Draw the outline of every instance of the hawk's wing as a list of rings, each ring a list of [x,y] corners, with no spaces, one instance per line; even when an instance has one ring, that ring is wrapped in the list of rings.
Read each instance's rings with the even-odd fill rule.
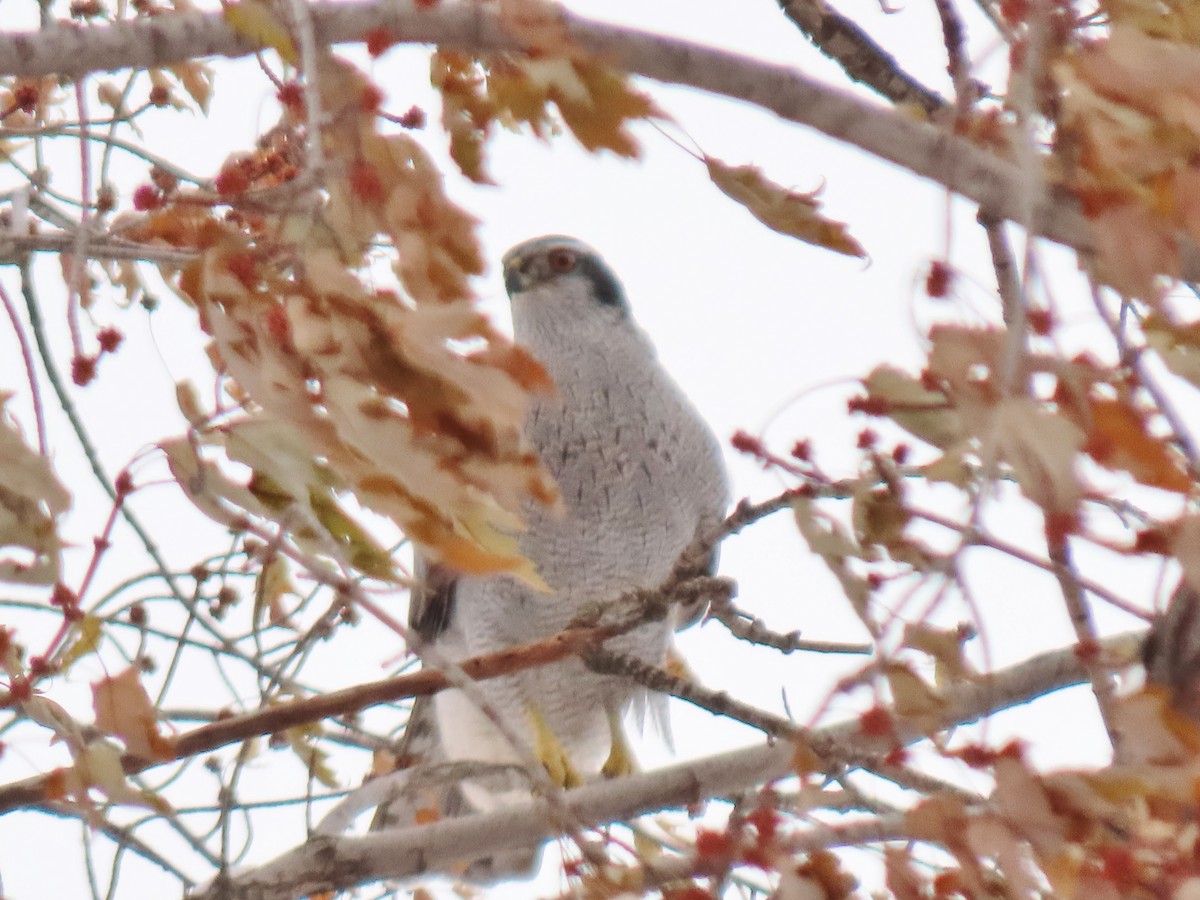
[[[680,603],[676,617],[675,631],[681,631],[699,623],[707,613],[709,605],[709,599],[702,596],[692,600]],[[686,578],[715,575],[718,567],[719,555],[718,549],[714,547],[706,556],[695,565],[687,568],[681,574]]]
[[[370,827],[373,832],[416,825],[419,817],[427,822],[431,817],[417,813],[435,811],[438,819],[452,818],[473,812],[462,791],[463,765],[448,763],[442,745],[432,695],[415,698],[408,721],[397,745],[398,768],[410,770],[414,776],[405,780],[391,798],[379,803]],[[410,639],[419,646],[453,643],[458,640],[454,615],[458,575],[453,569],[424,559],[418,551],[414,561],[414,586],[411,593],[408,619]],[[531,849],[518,849],[475,860],[461,873],[464,880],[483,883],[533,874],[542,849],[538,846]]]
[[[451,626],[455,602],[457,574],[442,564],[426,561],[419,551],[414,556],[414,584],[411,590],[408,618],[409,640],[419,646],[435,644]],[[395,749],[398,769],[433,765],[445,761],[438,732],[432,696],[421,696],[414,700],[407,723]],[[450,817],[466,812],[461,792],[455,785],[444,785],[432,795],[417,796],[418,791],[403,791],[389,802],[380,803],[370,827],[373,832],[415,824],[415,814],[421,808],[433,806],[441,816]]]

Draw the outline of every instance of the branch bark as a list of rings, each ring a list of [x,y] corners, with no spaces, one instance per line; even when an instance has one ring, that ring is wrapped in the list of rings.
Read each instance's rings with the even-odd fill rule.
[[[198,900],[279,900],[386,879],[413,878],[427,873],[452,872],[459,864],[542,842],[558,834],[547,818],[545,805],[541,802],[360,837],[324,837],[313,839],[266,864],[214,882],[194,896]],[[796,744],[783,740],[568,791],[564,799],[577,820],[595,826],[666,808],[684,806],[746,790],[794,774]],[[1029,702],[1051,692],[1088,681],[1087,671],[1073,647],[1044,654],[947,692],[938,730],[974,722],[992,713]],[[925,732],[897,717],[895,738],[864,735],[857,719],[807,733],[806,744],[822,758],[854,757],[891,750],[894,740],[907,744],[922,740]],[[1105,650],[1127,664],[1145,633],[1127,633],[1102,642]]]
[[[778,0],[780,9],[817,48],[841,67],[848,77],[868,87],[894,103],[916,105],[931,115],[947,107],[946,100],[903,70],[894,57],[881,47],[856,23],[819,0]]]

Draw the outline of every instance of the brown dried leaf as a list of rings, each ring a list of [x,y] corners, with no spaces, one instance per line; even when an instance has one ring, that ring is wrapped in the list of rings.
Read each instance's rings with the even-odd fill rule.
[[[664,117],[648,96],[632,87],[627,76],[608,69],[590,60],[575,60],[548,71],[546,67],[538,66],[536,73],[540,79],[547,79],[548,96],[557,106],[565,124],[584,147],[591,152],[605,149],[625,158],[637,158],[640,153],[638,144],[626,126],[630,121]],[[582,94],[574,89],[576,82],[583,87]],[[533,61],[525,66],[528,73]]]
[[[761,222],[774,231],[845,255],[866,258],[865,250],[848,232],[845,224],[827,219],[820,215],[819,191],[806,193],[789,190],[769,180],[756,166],[734,167],[714,158],[706,156],[705,161],[711,180],[725,194],[742,205]]]
[[[174,740],[161,734],[158,729],[158,713],[142,683],[137,668],[130,667],[118,675],[105,678],[92,685],[95,724],[101,731],[121,738],[130,753],[148,760],[171,760],[174,756]]]
[[[512,128],[527,125],[536,137],[546,137],[556,128],[550,109],[556,107],[563,124],[589,152],[606,149],[625,157],[636,157],[640,149],[626,126],[630,121],[663,116],[647,96],[631,87],[628,78],[576,53],[521,57],[513,55],[480,59],[442,49],[433,56],[431,79],[443,96],[443,124],[451,136],[451,155],[466,177],[479,183],[492,183],[484,168],[483,148],[496,123]],[[547,32],[546,40],[558,40]]]
[[[1180,563],[1184,580],[1193,591],[1200,591],[1200,515],[1190,514],[1182,517],[1167,530],[1164,536],[1167,540],[1170,552]]]
[[[920,542],[906,535],[906,528],[912,516],[904,505],[901,487],[879,487],[861,483],[855,489],[852,508],[852,521],[856,538],[861,546],[877,552],[877,548],[882,548],[894,560],[908,564],[919,570],[926,568],[932,555]]]
[[[996,785],[993,797],[1006,821],[1023,839],[1029,841],[1038,853],[1046,857],[1054,856],[1061,850],[1067,838],[1068,823],[1057,816],[1040,778],[1030,770],[1022,760],[1010,755],[1003,755],[995,762],[993,769]]]
[[[1028,857],[1027,847],[1007,821],[995,815],[982,815],[971,818],[968,826],[967,839],[970,848],[981,858],[995,860],[997,872],[1005,885],[1010,888],[1014,897],[1032,897],[1038,895],[1041,884],[1033,865]]]
[[[884,858],[887,889],[896,900],[923,900],[927,896],[924,883],[917,870],[909,847],[888,844],[884,849]]]
[[[962,799],[949,794],[939,794],[922,800],[905,814],[906,825],[912,838],[937,843],[955,856],[961,868],[956,874],[970,895],[986,895],[983,869],[979,857],[966,843],[970,819]]]
[[[1053,414],[1036,401],[1027,397],[1012,397],[1003,401],[995,408],[992,422],[997,446],[1003,458],[1010,466],[1025,495],[1047,512],[1074,514],[1084,491],[1075,471],[1076,458],[1085,441],[1083,431],[1061,416]]]
[[[1131,202],[1121,202],[1103,206],[1087,218],[1095,253],[1092,265],[1097,277],[1126,296],[1154,302],[1161,297],[1168,279],[1178,279],[1181,273],[1181,259],[1174,225],[1155,211]]]
[[[1138,693],[1122,697],[1114,704],[1113,726],[1120,739],[1116,756],[1121,764],[1134,767],[1152,765],[1180,765],[1195,761],[1200,750],[1200,728],[1194,720],[1175,711],[1173,693],[1167,685],[1152,685]],[[1110,790],[1106,795],[1107,800],[1131,800],[1130,796],[1114,796]]]
[[[963,457],[967,448],[962,443],[945,453],[936,460],[920,468],[922,476],[929,482],[943,482],[965,490],[976,479],[976,469]]]
[[[259,571],[255,586],[253,617],[255,628],[261,628],[265,620],[268,625],[275,626],[291,627],[289,614],[283,602],[285,594],[297,594],[296,588],[291,578],[287,559],[276,554],[270,558]]]
[[[162,445],[177,481],[207,514],[233,528],[248,517],[273,521],[307,554],[339,555],[339,562],[374,578],[395,578],[393,563],[343,502],[346,492],[370,510],[390,518],[434,558],[471,573],[505,571],[541,584],[515,544],[527,502],[555,505],[557,489],[522,435],[531,390],[548,390],[548,377],[532,358],[495,330],[475,307],[471,280],[484,266],[475,220],[449,200],[437,165],[409,135],[380,134],[373,85],[349,64],[330,56],[320,60],[322,102],[332,124],[322,132],[328,200],[305,196],[313,211],[307,217],[293,207],[277,215],[257,205],[237,224],[182,203],[138,222],[128,235],[202,250],[199,260],[184,267],[178,283],[212,340],[208,353],[246,414],[213,420],[187,390],[179,395],[194,434]],[[397,248],[396,270],[408,296],[366,283],[371,254],[382,233]],[[231,477],[230,461],[249,467],[248,483]],[[260,165],[254,155],[231,162],[226,171]],[[462,109],[468,111],[477,86],[468,84]],[[227,201],[237,206],[239,194],[228,191]]]

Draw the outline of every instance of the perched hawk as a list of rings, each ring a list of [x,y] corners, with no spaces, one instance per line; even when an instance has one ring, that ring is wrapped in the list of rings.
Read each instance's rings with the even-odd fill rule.
[[[694,408],[660,364],[646,334],[634,322],[621,283],[596,252],[572,237],[546,236],[520,244],[504,255],[504,280],[511,301],[515,338],[532,352],[554,381],[557,392],[536,400],[526,427],[527,436],[560,487],[566,514],[531,506],[527,511],[528,529],[519,536],[521,552],[534,562],[551,592],[540,592],[507,576],[458,577],[437,566],[424,568],[424,586],[415,591],[409,620],[417,636],[457,660],[550,636],[567,626],[583,609],[615,599],[631,589],[660,586],[697,533],[719,521],[728,506],[728,487],[719,445]],[[626,773],[632,764],[619,727],[623,714],[646,693],[624,677],[592,673],[576,657],[553,664],[477,683],[482,696],[526,739],[553,778],[566,787],[598,775]],[[519,758],[487,718],[459,691],[449,690],[417,704],[402,748],[405,756],[431,761],[517,762]],[[606,648],[658,665],[664,662],[674,632],[703,611],[676,607],[668,620],[648,623],[607,643]],[[469,782],[456,800],[467,809],[495,806],[496,794]]]

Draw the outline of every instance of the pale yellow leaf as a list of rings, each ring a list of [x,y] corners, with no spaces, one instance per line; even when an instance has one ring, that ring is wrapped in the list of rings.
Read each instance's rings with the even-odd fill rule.
[[[62,545],[57,530],[57,517],[70,506],[70,496],[57,479],[47,458],[35,452],[26,443],[4,408],[9,396],[0,391],[0,580],[30,584],[52,584],[59,581]]]
[[[863,382],[869,395],[862,405],[866,410],[888,417],[919,439],[944,451],[961,442],[965,434],[962,421],[946,395],[939,391],[925,389],[919,380],[890,365],[884,364],[875,368]]]
[[[1149,346],[1155,350],[1171,372],[1194,386],[1200,387],[1200,323],[1179,324],[1158,313],[1151,313],[1141,324]]]
[[[255,628],[261,628],[264,622],[272,626],[291,626],[283,599],[286,594],[296,594],[296,588],[291,578],[287,560],[279,555],[273,555],[262,567],[256,580],[253,613]]]
[[[902,644],[930,655],[936,661],[935,680],[939,687],[947,686],[965,680],[974,678],[975,674],[964,656],[964,647],[967,635],[958,629],[949,630],[936,628],[925,623],[912,623],[905,626]]]
[[[70,747],[77,748],[83,744],[83,729],[61,705],[40,694],[36,694],[22,704],[22,712],[31,720],[53,731],[57,737],[67,742]]]
[[[73,624],[66,648],[62,653],[60,659],[61,665],[64,671],[84,656],[96,651],[103,636],[103,620],[96,616],[87,613],[83,618]]]
[[[98,98],[101,102],[115,111],[120,112],[122,103],[122,89],[113,82],[106,80],[100,82],[97,88],[97,94]]]
[[[148,807],[162,814],[170,814],[171,805],[152,791],[140,789],[130,783],[123,768],[121,750],[112,742],[102,739],[92,739],[75,756],[75,764],[70,772],[71,792],[80,797],[87,788],[97,788],[113,803]]]
[[[863,551],[842,525],[820,511],[810,498],[798,497],[792,501],[793,516],[799,531],[813,552],[819,555],[839,582],[856,613],[863,618],[867,617],[870,589],[866,579],[852,570],[848,562],[855,558],[862,558]]]
[[[274,49],[284,61],[291,65],[296,65],[299,61],[299,54],[286,25],[269,3],[258,0],[242,0],[242,2],[223,5],[223,16],[233,30],[256,45]]]
[[[946,706],[946,701],[932,686],[928,684],[910,667],[901,663],[892,662],[884,665],[884,671],[893,699],[893,706],[897,715],[908,720],[927,733],[939,728],[941,715]]]
[[[171,66],[170,70],[175,75],[202,112],[207,113],[209,109],[215,78],[212,68],[205,63],[195,60],[190,60],[183,63]]]
[[[309,725],[290,728],[284,732],[290,747],[305,767],[309,774],[326,787],[336,789],[340,787],[336,774],[330,766],[328,753],[321,748],[316,740],[320,734],[318,727]]]

